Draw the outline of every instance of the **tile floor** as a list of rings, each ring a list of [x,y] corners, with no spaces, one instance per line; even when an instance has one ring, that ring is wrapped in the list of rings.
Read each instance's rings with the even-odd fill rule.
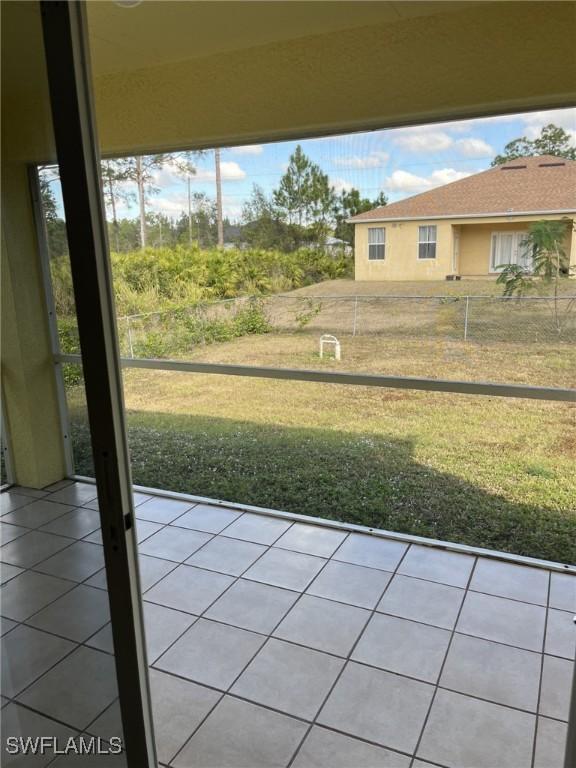
[[[160,765],[185,768],[561,768],[575,646],[576,576],[284,519],[138,493],[136,510],[151,686]],[[43,493],[18,488],[0,496],[3,661],[2,740],[8,735],[111,736],[121,733],[95,488],[88,484],[63,482]],[[3,754],[3,766],[122,766],[122,758],[30,758],[28,762]]]

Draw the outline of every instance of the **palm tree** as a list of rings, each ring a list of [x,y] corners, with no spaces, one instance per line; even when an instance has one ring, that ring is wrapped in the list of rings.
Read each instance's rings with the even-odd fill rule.
[[[569,275],[570,269],[569,258],[565,247],[568,234],[573,225],[570,220],[542,220],[530,224],[528,235],[521,244],[531,256],[528,264],[511,264],[503,265],[497,282],[504,285],[504,296],[522,296],[528,293],[552,287],[552,308],[556,330],[561,333],[564,316],[571,310],[574,299],[568,302],[563,313],[560,312],[558,297],[561,278]]]

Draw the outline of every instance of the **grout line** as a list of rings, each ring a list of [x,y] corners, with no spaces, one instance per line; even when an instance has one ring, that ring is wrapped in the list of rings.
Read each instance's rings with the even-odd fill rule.
[[[413,753],[412,760],[409,768],[413,768],[414,762],[417,758],[417,754],[421,744],[424,734],[435,700],[438,691],[440,687],[440,682],[448,657],[456,631],[457,626],[465,603],[478,561],[477,557],[473,563],[467,582],[466,591],[464,598],[461,603],[450,637],[438,675],[430,703],[415,747]]]
[[[226,690],[225,695],[232,695],[228,693],[233,687],[259,653],[266,647],[272,635],[284,619],[287,614],[293,609],[303,596],[304,592],[302,590],[292,605],[285,611],[269,633],[263,636],[266,638],[232,681]],[[225,591],[202,612],[200,618],[204,618],[204,614],[235,584],[239,582],[242,577],[249,570],[268,552],[272,549],[274,544],[286,533],[292,528],[292,524],[263,552],[262,552],[258,558],[243,571]],[[173,758],[171,762],[183,751],[204,722],[206,717],[194,730]],[[309,586],[312,582],[322,571],[330,560],[326,559],[317,574],[310,580],[305,589]],[[206,617],[205,620],[211,620]],[[283,551],[291,551],[289,550],[280,550]]]
[[[319,716],[346,669],[357,646],[363,636],[368,626],[376,613],[376,609],[390,585],[394,577],[411,548],[411,545],[407,545],[392,574],[392,576],[388,581],[370,613],[361,631],[350,649],[340,670],[328,691],[316,713],[310,725],[292,756],[288,764],[287,768],[291,767],[312,729],[317,722]]]
[[[536,753],[539,719],[540,715],[541,697],[544,670],[545,652],[548,621],[548,616],[550,596],[551,586],[551,575],[549,572],[548,577],[548,586],[547,603],[542,643],[540,670],[535,722],[532,750],[531,763],[532,768],[535,766]]]
[[[346,539],[344,539],[333,553],[331,557],[327,558],[320,558],[320,556],[315,555],[311,555],[308,553],[298,553],[306,555],[310,557],[315,557],[326,560],[320,570],[309,583],[302,592],[299,593],[299,596],[294,603],[283,615],[269,634],[269,635],[252,630],[246,630],[246,628],[239,628],[256,634],[262,634],[263,636],[268,638],[256,652],[248,662],[244,668],[230,685],[228,691],[235,683],[258,654],[266,645],[269,639],[276,639],[278,638],[271,638],[272,633],[275,632],[278,627],[284,619],[293,609],[304,595],[310,595],[307,591],[330,561],[333,560],[336,554]],[[211,608],[234,584],[238,582],[257,561],[273,548],[279,550],[290,552],[296,552],[296,550],[289,550],[275,546],[279,540],[290,528],[293,523],[271,544],[263,546],[267,547],[261,553],[242,573],[235,577],[233,582],[199,615],[206,620],[234,627],[234,625],[214,619],[207,618],[204,614],[211,609]],[[414,753],[414,759],[425,729],[435,696],[438,689],[453,690],[439,685],[439,681],[450,649],[454,634],[466,634],[464,633],[456,633],[456,625],[464,604],[464,599],[461,604],[457,619],[452,630],[450,642],[447,649],[442,666],[430,705],[429,710],[424,723],[421,734]],[[247,701],[251,703],[264,708],[297,719],[304,720],[304,722],[310,722],[298,717],[290,715],[258,702],[254,702],[232,693],[227,692],[221,696],[212,708],[184,744],[182,748],[176,753],[170,762],[172,762],[186,745],[206,719],[222,699],[224,695],[228,695],[238,699]],[[349,660],[351,655],[354,651],[356,646],[360,640],[373,616],[377,614],[377,613],[382,615],[382,612],[378,612],[376,608],[379,604],[382,597],[388,588],[398,570],[402,561],[406,555],[410,547],[408,546],[396,568],[388,582],[379,600],[375,604],[374,608],[370,610],[362,607],[362,609],[370,611],[370,615],[366,622],[362,631],[356,641],[347,658]],[[70,589],[47,604],[22,622],[16,622],[16,626],[23,624],[38,613],[39,613],[57,600],[69,593],[77,586],[84,583],[103,570],[104,569],[99,569],[99,570],[88,576],[81,582],[73,582],[69,579],[62,579],[62,577],[54,577],[63,580],[70,581],[72,585]],[[341,676],[349,661],[345,661],[340,672],[329,691],[315,717],[290,762],[291,765],[315,722],[331,693]],[[19,696],[32,685],[34,684],[58,664],[80,647],[85,645],[96,634],[103,628],[101,627],[86,640],[81,643],[74,641],[70,641],[70,638],[65,638],[67,641],[76,643],[76,647],[73,649],[48,670],[47,670],[28,686],[27,686],[16,696]],[[227,527],[232,524],[242,516],[241,514],[233,520],[217,534],[212,534],[212,538],[211,538],[190,556],[191,557],[202,549],[211,541],[219,535],[223,535],[223,538],[229,538],[224,533]],[[180,518],[177,518],[170,523],[156,523],[161,526],[158,530],[143,539],[140,543],[142,543],[160,531],[167,527],[172,527],[181,528],[181,526],[173,525]],[[178,565],[189,565],[189,567],[199,567],[183,562],[166,560],[165,558],[160,558],[153,555],[146,555],[149,557],[165,562],[173,563],[175,567],[168,573],[172,573]],[[158,657],[157,662],[190,628],[190,626],[184,630],[162,654]],[[470,584],[474,570],[478,561],[476,561],[470,575],[467,588],[464,590],[465,596],[470,592],[474,592],[477,590],[470,590]],[[33,567],[24,568],[23,572],[29,571],[36,572],[35,567],[56,554],[60,554],[57,552],[34,565]],[[459,691],[454,691],[469,698],[477,699],[481,701],[491,701],[488,699],[484,699]],[[389,571],[384,571],[381,569],[375,569],[365,566],[352,563],[346,563],[358,567],[364,567],[368,569],[385,573],[392,573]],[[300,647],[309,648],[309,646],[304,646],[298,643],[280,638],[278,639],[283,642],[299,646]],[[91,726],[93,722],[105,712],[114,702],[112,704],[108,705],[87,727],[82,730],[86,731]],[[186,611],[182,611],[181,609],[176,609],[170,606],[162,606],[172,610],[176,610],[187,615],[196,616],[196,614],[190,614]],[[367,743],[373,743],[368,740],[362,739],[362,737],[352,736],[344,732],[340,732],[357,740],[364,741]],[[165,574],[156,582],[149,587],[148,592],[154,586],[163,580],[169,574]],[[320,651],[317,649],[310,649],[338,658],[343,658],[325,651]],[[16,703],[20,706],[23,706],[28,709],[32,709],[31,707],[27,707],[15,699],[8,699]],[[67,514],[76,509],[83,509],[87,507],[74,507],[62,514]],[[417,680],[418,682],[425,683],[426,681],[419,680],[418,678],[411,678],[406,675],[398,675],[401,677],[406,677],[410,679]],[[509,707],[508,705],[504,705],[498,702],[490,702],[511,709],[518,709],[515,707]],[[340,733],[339,729],[334,729],[329,726],[320,726],[328,730],[332,730]],[[413,619],[408,619],[405,617],[399,617],[408,621],[413,621],[416,623],[426,624],[423,622],[419,622]],[[496,597],[501,597],[501,598],[523,603],[526,601],[519,601],[512,598],[504,598],[501,596],[493,596]],[[294,591],[296,590],[291,590],[284,587],[278,587],[275,585],[269,585],[275,588],[284,589],[288,591]],[[194,503],[189,509],[182,513],[179,517],[189,512],[195,505]],[[82,541],[85,539],[73,539],[69,546],[78,541]],[[46,630],[39,630],[34,627],[38,631],[43,631],[48,634],[52,634],[57,637],[61,637],[50,632],[46,632]],[[549,574],[548,595],[550,595],[550,572]],[[319,599],[322,599],[330,601],[330,598],[315,596]],[[426,579],[420,579],[420,580],[431,583],[436,583],[441,584],[441,582],[430,582]],[[479,638],[489,642],[498,642],[485,638]],[[541,655],[542,655],[542,665],[544,660],[544,645]],[[333,602],[345,605],[352,605],[348,603],[341,603],[335,600]],[[372,665],[366,664],[363,665],[377,669],[381,669],[378,667],[372,667]],[[202,569],[210,572],[221,573],[217,571],[212,571],[209,569]],[[154,603],[154,601],[147,600],[146,602],[162,605],[163,604]],[[546,625],[545,627],[544,638],[543,643],[545,643],[546,631]],[[160,670],[165,674],[173,674],[164,670]],[[565,722],[554,718],[549,718],[558,722]],[[382,748],[382,745],[375,742],[374,745]],[[66,727],[71,727],[74,731],[78,728],[69,726],[66,723]],[[61,534],[53,534],[47,531],[41,531],[57,536]],[[407,574],[403,574],[408,577],[419,579],[419,577],[412,577]],[[549,602],[548,598],[548,607],[546,610],[546,618],[548,614]],[[390,670],[384,670],[392,674],[399,674],[393,672]],[[527,652],[535,652],[528,649],[521,649]],[[525,603],[531,605],[535,605],[539,607],[543,607],[533,603]],[[64,547],[61,551],[64,551],[70,547]],[[42,575],[46,575],[42,571],[38,571]],[[457,589],[453,585],[445,585]],[[181,679],[193,682],[183,677]],[[266,585],[266,582],[255,582],[260,583]],[[85,646],[93,650],[92,646]],[[338,560],[334,560],[334,562],[343,562]],[[536,734],[535,732],[534,745],[535,745]],[[221,693],[223,693],[218,689],[214,689]],[[71,537],[63,536],[63,538],[69,538]],[[16,628],[14,626],[9,632]],[[363,662],[357,662],[355,663],[363,664]],[[46,716],[43,712],[39,714]],[[429,626],[435,627],[435,625],[426,625]],[[509,644],[502,643],[502,645],[507,645]],[[55,521],[60,518],[54,518]],[[196,529],[187,529],[191,531]],[[259,542],[253,542],[261,545]],[[481,593],[485,595],[490,593]],[[180,677],[179,675],[175,675],[173,676]],[[210,533],[205,531],[202,533]],[[84,542],[88,544],[92,542]],[[7,583],[12,580],[10,578]],[[509,646],[513,648],[517,646]],[[561,659],[565,657],[557,657]],[[204,685],[203,683],[199,683],[200,685]],[[212,686],[204,686],[209,688]],[[523,712],[526,710],[518,710]],[[33,499],[36,501],[39,499]],[[8,525],[13,523],[7,523]],[[225,574],[229,576],[231,574]],[[569,613],[571,612],[567,611],[565,612]],[[446,628],[443,628],[446,632]],[[389,749],[391,748],[387,747],[385,748]],[[11,578],[16,578],[15,576]]]

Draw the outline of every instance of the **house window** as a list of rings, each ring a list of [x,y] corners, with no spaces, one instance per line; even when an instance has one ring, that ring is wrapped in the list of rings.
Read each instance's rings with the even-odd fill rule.
[[[524,231],[512,232],[509,231],[505,232],[493,232],[491,242],[491,249],[490,270],[493,272],[498,272],[505,266],[510,264],[519,265],[529,270],[532,262],[532,256],[526,242],[529,233]]]
[[[384,227],[380,227],[376,228],[368,228],[368,260],[384,260],[385,254],[386,231]]]
[[[418,257],[420,259],[436,259],[437,227],[433,225],[431,226],[419,226]]]

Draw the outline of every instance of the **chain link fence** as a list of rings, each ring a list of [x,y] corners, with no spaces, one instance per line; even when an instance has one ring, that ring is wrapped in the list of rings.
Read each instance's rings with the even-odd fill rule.
[[[372,336],[391,340],[462,341],[480,344],[511,343],[528,344],[576,344],[576,297],[527,297],[517,298],[481,296],[317,296],[274,295],[266,297],[248,297],[205,303],[170,311],[127,316],[118,319],[121,354],[128,357],[165,357],[191,350],[198,346],[231,339],[253,333],[332,335],[343,337]]]

